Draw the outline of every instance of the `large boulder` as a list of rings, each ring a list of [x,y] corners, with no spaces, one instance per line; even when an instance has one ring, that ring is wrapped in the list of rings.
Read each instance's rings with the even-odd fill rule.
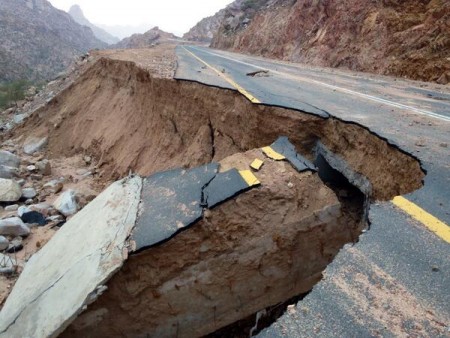
[[[30,258],[0,313],[0,337],[56,337],[63,327],[67,325],[86,304],[89,304],[104,289],[96,286],[102,286],[117,270],[121,268],[126,257],[125,241],[134,225],[139,203],[142,179],[137,177],[116,182],[63,226],[44,247]]]
[[[0,235],[19,236],[27,236],[30,234],[30,230],[26,225],[21,219],[17,217],[12,217],[14,218],[11,218],[0,220]]]
[[[26,154],[31,155],[42,150],[47,144],[48,142],[48,137],[46,136],[40,137],[34,136],[30,136],[25,140],[23,150]]]
[[[9,245],[9,242],[7,238],[3,236],[0,236],[0,251],[4,251],[4,250],[8,249]]]
[[[70,216],[74,214],[78,211],[79,207],[76,200],[76,194],[74,190],[67,190],[58,197],[53,204],[53,207],[65,216]]]
[[[20,164],[21,161],[19,157],[16,155],[12,153],[7,151],[1,150],[0,153],[0,165],[14,168],[18,168]]]
[[[22,191],[22,198],[27,199],[32,199],[37,196],[37,193],[35,189],[31,187],[27,188],[23,188]]]
[[[0,202],[13,202],[17,201],[21,198],[22,194],[22,190],[19,184],[15,181],[10,179],[6,179],[0,178]]]
[[[1,165],[0,166],[0,178],[10,179],[18,177],[19,173],[19,171],[17,168]]]
[[[2,150],[1,152],[0,150],[0,178],[3,178],[10,179],[18,176],[19,171],[18,169],[20,165],[21,160],[18,156],[10,152]]]

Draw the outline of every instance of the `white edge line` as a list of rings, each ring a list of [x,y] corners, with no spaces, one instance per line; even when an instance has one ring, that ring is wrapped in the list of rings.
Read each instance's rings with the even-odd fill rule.
[[[416,113],[439,119],[445,121],[450,122],[450,117],[445,116],[429,111],[423,110],[413,107],[391,101],[374,96],[358,92],[348,89],[328,84],[320,81],[309,79],[304,79],[300,77],[294,75],[288,74],[265,67],[262,67],[249,63],[208,51],[200,50],[200,51],[226,59],[239,63],[247,65],[258,69],[267,70],[280,75],[291,77],[304,82],[310,82],[343,92],[349,94],[359,96],[380,103],[392,106],[398,108],[412,111]],[[190,47],[193,48],[199,50],[194,47]]]

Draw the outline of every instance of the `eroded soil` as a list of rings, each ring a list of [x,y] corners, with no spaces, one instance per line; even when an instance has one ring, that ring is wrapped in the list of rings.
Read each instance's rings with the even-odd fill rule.
[[[16,141],[21,135],[46,135],[50,139],[45,153],[55,164],[80,155],[93,157],[93,180],[101,187],[134,171],[145,176],[164,170],[180,167],[190,168],[213,161],[221,161],[224,169],[230,165],[247,169],[250,158],[260,156],[260,148],[269,145],[280,136],[287,136],[301,154],[315,161],[318,142],[349,169],[343,174],[361,177],[371,183],[366,198],[370,200],[384,200],[419,189],[425,174],[415,158],[393,146],[361,126],[331,118],[326,119],[287,109],[252,104],[236,92],[185,81],[176,81],[171,78],[175,65],[171,60],[173,48],[168,46],[159,56],[147,51],[108,51],[94,56],[86,70],[47,104],[39,109],[22,125],[13,130],[7,137]],[[321,273],[345,243],[356,241],[364,225],[365,209],[359,196],[355,201],[334,182],[323,181],[317,174],[301,174],[297,185],[287,176],[293,168],[280,170],[279,162],[263,167],[260,176],[267,186],[260,197],[253,190],[220,206],[211,215],[165,244],[130,258],[125,267],[109,283],[110,290],[90,310],[103,318],[103,308],[127,298],[129,302],[108,317],[108,326],[115,330],[114,325],[122,325],[139,306],[140,299],[150,299],[158,309],[167,305],[158,303],[161,286],[193,266],[193,259],[213,262],[216,254],[238,250],[244,254],[253,238],[269,236],[279,255],[273,255],[267,263],[267,275],[274,274],[287,284],[275,290],[274,297],[287,299],[308,291],[321,277]],[[308,214],[338,204],[344,212],[331,221],[322,221],[323,230],[320,235],[306,229],[311,225]],[[249,310],[232,318],[237,321],[269,305],[256,299],[254,303],[248,298]],[[307,226],[301,235],[287,232],[281,237],[280,226],[297,222]],[[231,279],[237,278],[242,292],[249,282],[229,265]],[[156,324],[163,319],[151,310],[134,315],[153,319]],[[249,271],[263,268],[260,262],[248,262]],[[290,255],[299,256],[302,264],[290,265]],[[220,320],[214,317],[220,327],[230,324],[230,317]],[[92,324],[91,317],[86,325],[80,316],[78,331]],[[215,267],[212,262],[210,266],[219,277],[225,266]],[[137,321],[135,332],[144,332],[146,328]],[[209,332],[214,328],[207,322],[200,332]],[[309,275],[298,267],[314,266]],[[292,287],[289,270],[299,282]],[[217,296],[224,286],[216,279]],[[317,252],[321,247],[319,258],[304,253]],[[198,304],[207,296],[198,292]],[[154,57],[153,62],[145,63],[146,55]],[[260,228],[254,226],[255,218],[261,222]],[[273,266],[280,266],[281,272],[273,272]],[[163,314],[171,314],[170,304]],[[290,182],[294,188],[286,188]],[[127,60],[135,58],[136,63]],[[106,330],[105,335],[114,332]]]

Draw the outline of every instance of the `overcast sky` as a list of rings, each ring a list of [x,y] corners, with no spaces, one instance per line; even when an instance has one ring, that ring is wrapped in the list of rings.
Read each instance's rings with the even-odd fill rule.
[[[228,4],[233,0],[121,0],[112,1],[110,0],[49,0],[53,6],[66,11],[74,4],[80,5],[87,19],[93,23],[111,25],[136,25],[147,23],[158,26],[163,30],[180,35],[186,32],[199,21],[203,18],[214,14]]]

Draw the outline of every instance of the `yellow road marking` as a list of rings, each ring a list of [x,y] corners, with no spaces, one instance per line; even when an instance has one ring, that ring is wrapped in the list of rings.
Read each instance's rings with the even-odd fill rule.
[[[250,167],[257,171],[260,170],[264,162],[263,161],[259,159],[255,159],[250,165]]]
[[[396,196],[392,201],[392,203],[418,221],[425,225],[426,227],[448,243],[450,243],[450,227],[412,202],[401,196]]]
[[[199,61],[209,68],[215,72],[220,76],[226,81],[232,85],[232,86],[253,103],[257,104],[261,102],[233,80],[229,77],[215,68],[193,53],[184,47],[182,48],[186,50],[186,51]]]
[[[269,146],[267,147],[262,148],[262,150],[266,155],[267,156],[272,159],[277,160],[283,160],[287,158],[283,155],[279,153],[274,150]]]
[[[248,185],[250,187],[261,184],[260,183],[260,182],[254,174],[249,170],[241,170],[243,171],[239,171],[239,172],[241,176]]]

